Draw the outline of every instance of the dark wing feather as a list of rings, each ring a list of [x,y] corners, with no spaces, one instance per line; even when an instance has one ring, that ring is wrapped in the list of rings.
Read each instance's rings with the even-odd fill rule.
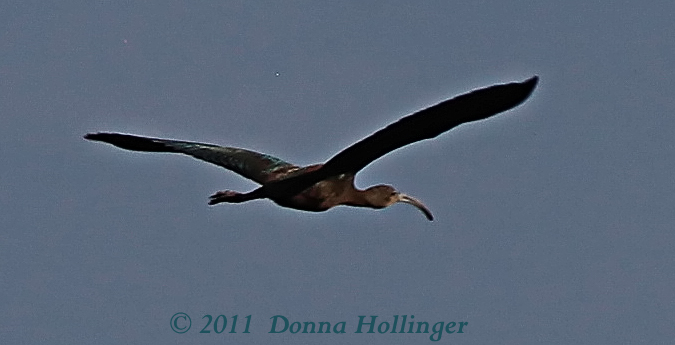
[[[433,138],[463,123],[484,119],[515,107],[527,99],[535,88],[539,77],[535,76],[523,82],[497,85],[473,91],[448,100],[403,118],[342,151],[325,163],[322,168],[314,172],[275,182],[267,188],[273,193],[290,193],[300,191],[328,177],[346,173],[355,174],[370,163],[388,153],[409,144],[419,141]]]
[[[225,147],[209,144],[144,137],[125,134],[111,133],[86,134],[85,139],[105,142],[121,148],[134,151],[155,152],[170,152],[186,154],[198,159],[223,167],[253,181],[263,184],[283,173],[298,167],[280,159],[264,154],[237,148]]]
[[[513,83],[493,86],[468,93],[443,102],[403,118],[342,151],[325,163],[323,168],[331,175],[345,173],[356,173],[375,160],[392,151],[415,142],[433,138],[461,124],[487,118],[517,106],[529,97],[537,83],[537,76],[520,83]]]

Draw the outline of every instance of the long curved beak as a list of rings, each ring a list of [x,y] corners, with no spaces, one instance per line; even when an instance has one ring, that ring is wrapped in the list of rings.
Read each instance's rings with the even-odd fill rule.
[[[405,194],[399,193],[398,196],[398,201],[401,202],[410,204],[414,206],[424,213],[424,214],[429,221],[433,221],[433,216],[429,209],[420,201],[417,199]]]

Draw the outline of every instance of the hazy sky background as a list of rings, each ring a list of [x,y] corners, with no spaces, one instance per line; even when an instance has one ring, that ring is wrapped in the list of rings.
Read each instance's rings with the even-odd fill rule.
[[[5,344],[430,344],[429,334],[354,334],[361,314],[391,323],[394,315],[414,315],[417,322],[468,322],[463,334],[443,334],[439,344],[666,344],[675,341],[675,156],[675,6],[674,2],[528,1],[338,1],[61,1],[57,2],[7,1],[0,4],[0,203],[0,333]],[[187,157],[129,152],[81,139],[86,132],[114,131],[213,143],[261,151],[301,165],[322,162],[349,145],[406,114],[476,88],[528,78],[539,74],[541,83],[527,103],[497,118],[463,126],[432,141],[415,144],[385,156],[362,171],[356,180],[359,188],[385,182],[424,201],[437,218],[429,223],[417,209],[401,204],[380,211],[341,207],[319,214],[280,208],[268,200],[207,207],[207,196],[220,189],[252,190],[255,184],[220,168]],[[269,334],[273,315],[283,315],[292,321],[345,322],[347,334]],[[238,334],[200,334],[208,314],[238,318]],[[192,327],[185,335],[172,332],[169,319],[179,311],[191,315]],[[251,315],[250,334],[241,334],[246,315]]]

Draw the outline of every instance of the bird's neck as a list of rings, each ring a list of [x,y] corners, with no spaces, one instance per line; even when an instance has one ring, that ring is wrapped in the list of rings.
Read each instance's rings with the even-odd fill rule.
[[[372,204],[369,200],[367,191],[354,188],[348,193],[344,196],[344,200],[341,204],[349,206],[362,207],[369,207],[373,208]]]

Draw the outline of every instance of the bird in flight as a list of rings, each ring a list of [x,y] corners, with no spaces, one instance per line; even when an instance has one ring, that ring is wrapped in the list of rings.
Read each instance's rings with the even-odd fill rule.
[[[117,133],[90,133],[83,137],[89,140],[105,142],[124,149],[135,151],[181,153],[222,167],[260,184],[259,188],[245,194],[228,190],[217,192],[210,197],[209,205],[221,203],[239,203],[251,200],[267,198],[281,206],[299,210],[320,212],[339,205],[381,209],[398,202],[407,203],[417,207],[430,221],[434,219],[428,208],[418,199],[399,192],[390,185],[376,185],[361,191],[354,186],[355,175],[367,165],[388,153],[414,142],[433,138],[461,124],[488,118],[517,106],[526,100],[533,91],[539,79],[535,76],[524,81],[497,85],[473,91],[442,102],[402,118],[345,149],[324,163],[301,167],[272,156],[243,149],[202,143],[153,138]]]

